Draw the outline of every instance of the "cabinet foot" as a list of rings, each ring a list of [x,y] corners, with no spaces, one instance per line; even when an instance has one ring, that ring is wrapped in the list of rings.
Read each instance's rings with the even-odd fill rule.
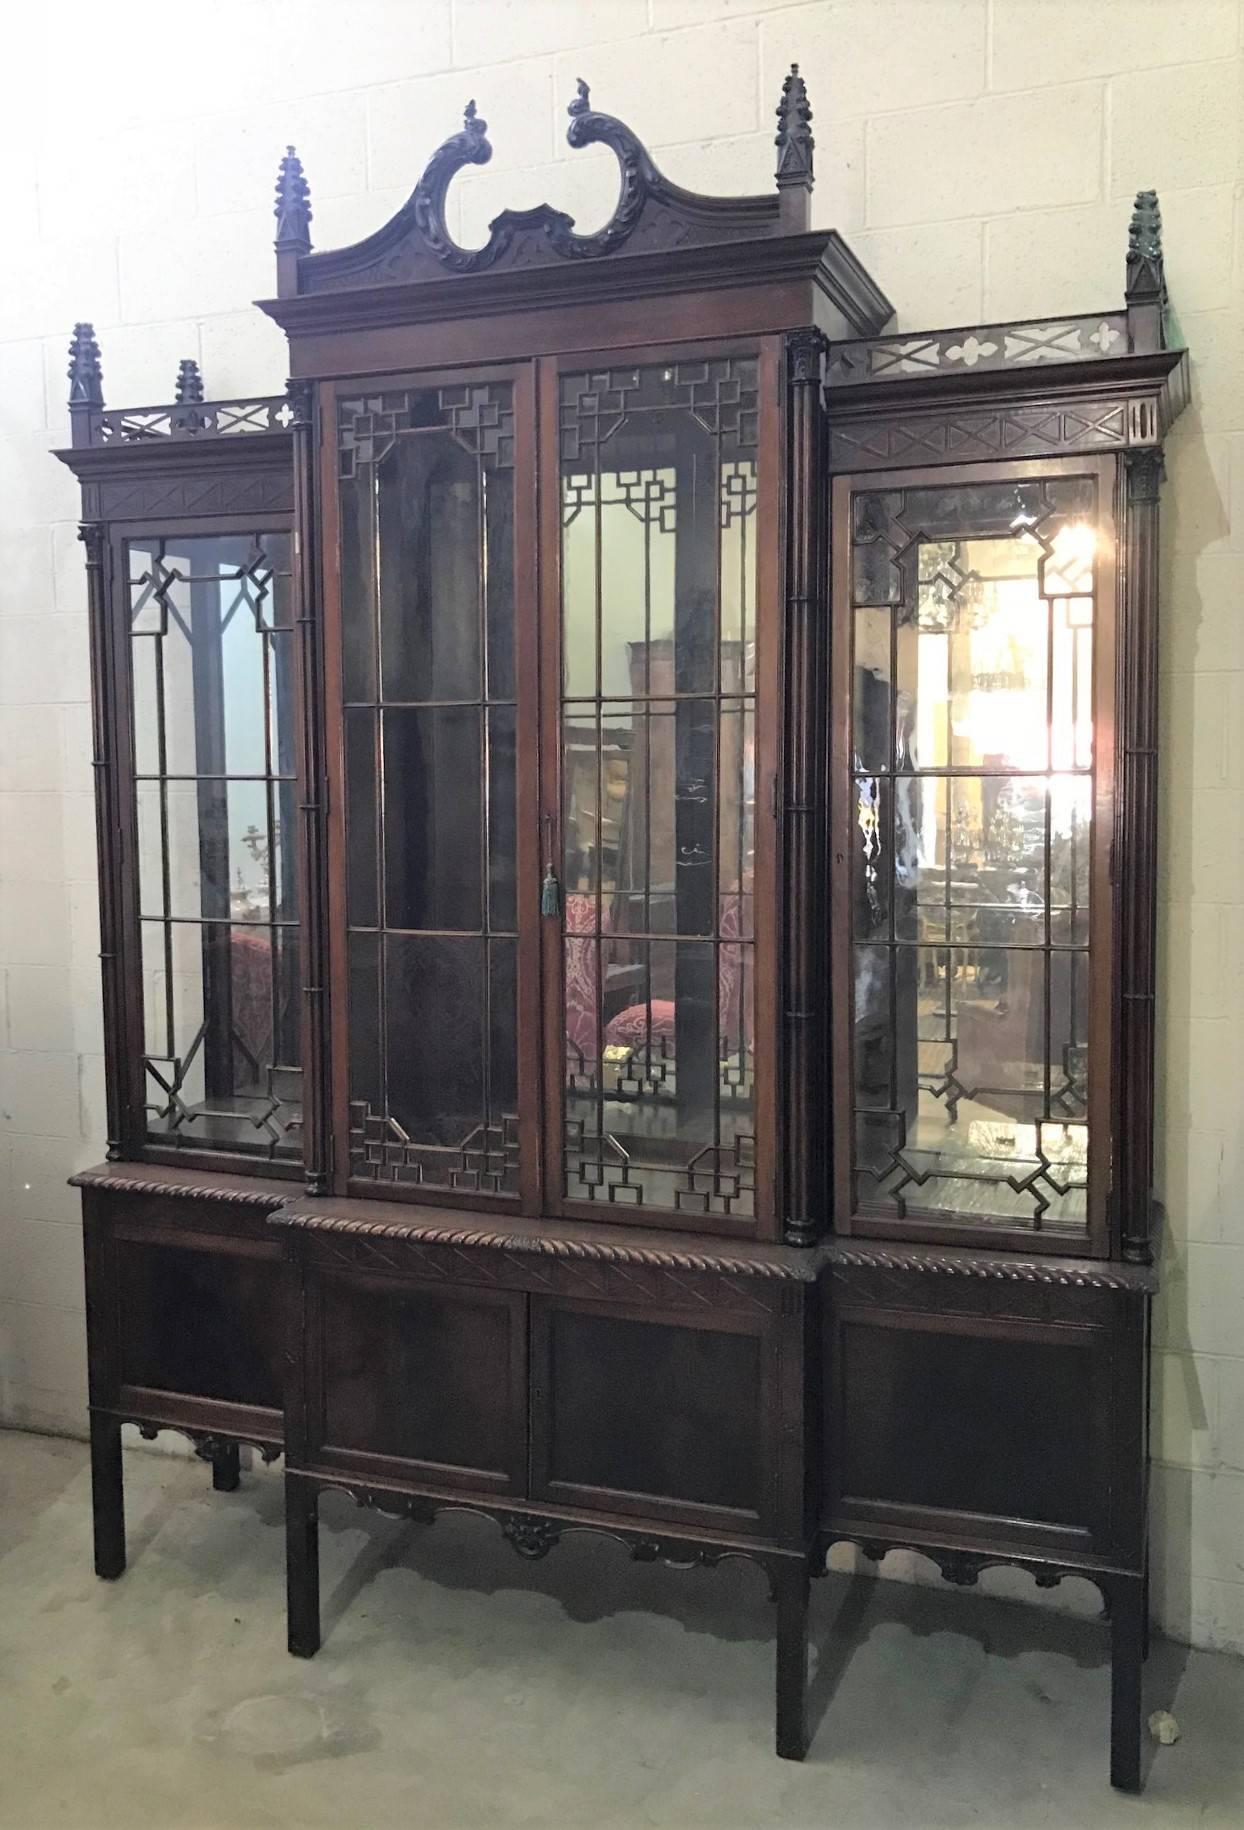
[[[91,1415],[90,1427],[94,1564],[96,1576],[109,1581],[118,1578],[126,1569],[126,1552],[121,1437],[121,1423],[111,1417]]]
[[[774,1572],[777,1611],[776,1636],[776,1751],[780,1758],[803,1761],[808,1748],[807,1689],[809,1572],[807,1561],[778,1564]]]
[[[226,1443],[215,1449],[211,1456],[213,1489],[218,1492],[233,1492],[238,1488],[240,1481],[240,1454],[238,1443]]]
[[[1114,1578],[1111,1599],[1112,1669],[1111,1718],[1111,1784],[1120,1790],[1135,1792],[1141,1789],[1142,1707],[1142,1677],[1145,1639],[1146,1585],[1143,1576]]]
[[[318,1548],[318,1493],[314,1486],[288,1473],[285,1478],[287,1565],[288,1648],[293,1656],[313,1657],[321,1644]]]

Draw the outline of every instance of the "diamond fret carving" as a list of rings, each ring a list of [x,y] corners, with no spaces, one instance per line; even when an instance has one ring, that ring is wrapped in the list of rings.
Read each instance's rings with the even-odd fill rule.
[[[1011,455],[1040,455],[1051,452],[1124,447],[1129,441],[1127,403],[1115,400],[1093,408],[1041,407],[923,414],[894,419],[838,423],[830,431],[835,469],[886,467],[895,463]]]
[[[1052,362],[1090,362],[1127,351],[1126,314],[1117,313],[1047,322],[1020,323],[982,327],[968,333],[952,331],[832,345],[827,380],[831,388],[966,369],[1024,368]]]
[[[98,516],[103,519],[126,520],[142,517],[173,518],[203,514],[246,515],[257,512],[288,510],[291,506],[292,481],[288,472],[247,476],[231,474],[215,478],[154,479],[132,482],[105,482],[99,485]]]
[[[92,443],[102,445],[133,444],[161,440],[178,441],[229,438],[289,430],[294,415],[284,395],[209,403],[186,401],[167,406],[134,409],[100,410],[92,419]]]

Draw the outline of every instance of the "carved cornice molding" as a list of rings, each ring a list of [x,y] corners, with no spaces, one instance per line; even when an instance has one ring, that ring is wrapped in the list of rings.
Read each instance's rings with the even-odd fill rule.
[[[831,1266],[888,1272],[906,1272],[926,1277],[1029,1284],[1112,1292],[1151,1292],[1155,1286],[1154,1274],[1146,1268],[1107,1264],[1100,1261],[1028,1258],[1003,1254],[980,1256],[952,1251],[848,1241],[834,1239],[825,1246],[822,1256]]]
[[[153,1172],[139,1176],[102,1166],[77,1172],[68,1179],[69,1185],[81,1189],[95,1189],[117,1194],[144,1195],[162,1198],[210,1202],[233,1207],[257,1209],[271,1212],[300,1193],[300,1185],[291,1182],[288,1194],[248,1187],[244,1182],[234,1183],[207,1177],[200,1182],[187,1182],[177,1179],[163,1180],[153,1165]]]
[[[733,1253],[727,1245],[695,1250],[664,1242],[638,1244],[507,1228],[497,1222],[490,1226],[423,1221],[367,1220],[299,1212],[296,1204],[272,1212],[270,1224],[303,1232],[383,1244],[439,1246],[459,1251],[501,1252],[534,1258],[691,1274],[724,1275],[771,1282],[797,1284],[815,1281],[817,1259],[811,1254],[793,1251],[783,1256],[770,1256],[761,1251]]]

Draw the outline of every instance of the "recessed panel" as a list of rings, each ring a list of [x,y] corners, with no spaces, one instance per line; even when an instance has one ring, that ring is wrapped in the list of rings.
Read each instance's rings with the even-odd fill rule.
[[[551,1489],[597,1489],[751,1513],[764,1511],[761,1435],[761,1340],[755,1334],[616,1318],[551,1307],[547,1313],[547,1356],[542,1424],[548,1435],[544,1474]]]
[[[1089,1355],[1101,1349],[1096,1341],[979,1338],[965,1332],[886,1326],[844,1317],[839,1331],[838,1390],[831,1395],[839,1429],[827,1447],[838,1509],[849,1511],[854,1503],[989,1515],[1090,1531],[1099,1525],[1106,1472],[1095,1453]]]
[[[283,1406],[280,1265],[274,1260],[122,1239],[116,1244],[117,1282],[120,1295],[120,1383],[170,1393],[280,1410]]]
[[[324,1405],[322,1446],[415,1462],[498,1473],[510,1468],[514,1447],[509,1437],[514,1315],[511,1301],[464,1289],[442,1290],[381,1289],[327,1276],[320,1286]]]

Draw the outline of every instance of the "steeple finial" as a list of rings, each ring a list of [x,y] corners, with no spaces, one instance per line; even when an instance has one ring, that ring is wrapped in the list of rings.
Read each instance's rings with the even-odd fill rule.
[[[281,162],[276,185],[274,213],[277,221],[277,232],[274,245],[278,254],[285,252],[302,254],[310,252],[309,224],[312,218],[309,187],[304,174],[302,164],[291,144]]]
[[[103,407],[102,378],[99,347],[91,322],[81,321],[76,323],[69,349],[68,377],[70,382],[69,407]]]
[[[1132,217],[1129,225],[1127,291],[1130,295],[1137,290],[1136,280],[1145,278],[1141,271],[1142,265],[1157,266],[1160,271],[1163,259],[1161,214],[1156,190],[1142,190],[1137,193]]]
[[[176,383],[175,404],[181,405],[202,403],[205,397],[203,379],[197,362],[193,359],[182,359],[179,364]]]
[[[1126,264],[1125,300],[1129,319],[1129,339],[1133,350],[1162,348],[1165,343],[1165,311],[1167,299],[1163,257],[1161,214],[1156,191],[1143,189],[1137,193],[1129,230]]]
[[[779,191],[794,189],[810,191],[813,184],[813,157],[814,141],[810,126],[812,116],[805,83],[799,72],[798,64],[793,63],[784,83],[777,110],[778,130],[774,140],[778,151],[776,178]]]

